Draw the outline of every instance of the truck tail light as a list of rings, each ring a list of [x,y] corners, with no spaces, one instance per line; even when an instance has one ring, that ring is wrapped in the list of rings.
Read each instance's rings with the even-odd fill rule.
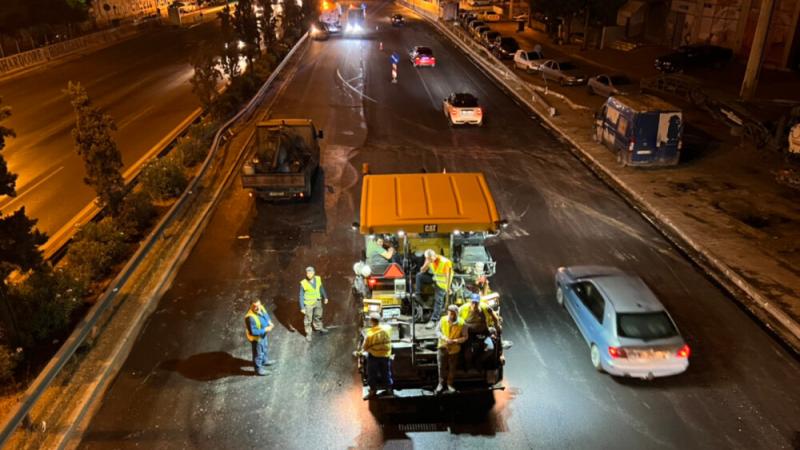
[[[629,142],[628,151],[631,152],[634,150],[635,145],[636,141],[635,137],[631,137],[630,141]]]

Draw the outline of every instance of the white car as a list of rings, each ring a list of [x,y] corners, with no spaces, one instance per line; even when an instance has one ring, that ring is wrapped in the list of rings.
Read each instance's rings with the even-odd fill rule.
[[[478,99],[471,94],[467,93],[453,93],[443,100],[443,110],[451,126],[467,124],[482,126],[483,122],[483,111],[478,103]]]
[[[516,68],[524,70],[528,72],[536,72],[540,70],[540,66],[545,60],[543,55],[541,52],[533,51],[518,50],[514,55],[514,65]]]

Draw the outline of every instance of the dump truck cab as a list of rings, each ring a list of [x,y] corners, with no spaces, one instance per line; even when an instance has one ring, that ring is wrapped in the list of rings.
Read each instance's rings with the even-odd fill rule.
[[[360,330],[359,349],[369,326],[369,315],[377,312],[392,331],[394,389],[397,396],[430,395],[438,382],[437,367],[438,330],[424,326],[430,319],[438,323],[438,318],[431,317],[434,299],[432,285],[423,289],[421,298],[413,297],[415,277],[424,263],[423,251],[431,249],[453,262],[453,280],[445,297],[444,310],[449,304],[464,305],[477,292],[481,297],[481,302],[493,310],[496,317],[500,318],[500,295],[489,287],[489,279],[496,273],[497,265],[486,246],[488,240],[498,235],[505,224],[500,218],[485,178],[482,173],[420,173],[410,174],[364,175],[363,180],[359,222],[353,225],[363,236],[365,249],[371,249],[369,256],[366,251],[354,266],[355,278],[352,291],[360,301]],[[481,362],[466,365],[462,354],[455,382],[457,389],[501,389],[504,359],[499,325],[491,331],[495,344],[491,354],[482,355]],[[379,242],[386,249],[391,245],[396,251],[389,260],[377,255]],[[363,384],[367,386],[365,358],[357,352]],[[462,348],[473,342],[471,337]]]
[[[242,184],[245,189],[251,189],[252,193],[260,198],[269,200],[288,199],[307,199],[311,196],[313,178],[319,166],[320,156],[320,149],[318,141],[323,135],[321,130],[317,130],[310,119],[273,119],[260,122],[256,125],[256,130],[248,146],[245,162],[242,168]]]

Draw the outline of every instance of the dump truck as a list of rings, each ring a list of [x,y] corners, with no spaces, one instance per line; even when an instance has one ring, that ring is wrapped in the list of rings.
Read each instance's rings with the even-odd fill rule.
[[[431,314],[434,297],[431,286],[422,289],[422,297],[413,296],[415,274],[420,270],[424,249],[433,249],[453,262],[454,278],[445,298],[445,305],[462,305],[479,292],[481,302],[493,310],[495,317],[502,321],[500,312],[501,294],[496,290],[489,288],[488,281],[497,271],[497,264],[489,252],[486,243],[508,225],[500,218],[483,173],[370,174],[366,166],[362,186],[360,222],[353,222],[353,228],[363,234],[365,247],[378,237],[393,244],[399,258],[394,261],[357,261],[353,267],[355,274],[352,292],[359,301],[359,338],[355,354],[365,394],[368,387],[365,355],[359,351],[367,332],[371,315],[378,314],[386,326],[391,326],[393,393],[379,398],[432,396],[437,382],[437,331],[424,326],[427,321],[440,321]],[[481,363],[467,364],[462,353],[454,383],[460,393],[489,392],[503,388],[504,351],[512,343],[502,340],[500,326],[483,336],[471,336],[461,349],[478,343]],[[488,337],[494,342],[491,351],[481,346]]]
[[[311,197],[313,181],[320,163],[320,150],[318,140],[323,137],[322,131],[316,129],[310,119],[272,119],[258,123],[253,137],[248,145],[245,162],[242,169],[242,184],[245,189],[251,189],[251,194],[266,200],[295,199],[307,199]]]

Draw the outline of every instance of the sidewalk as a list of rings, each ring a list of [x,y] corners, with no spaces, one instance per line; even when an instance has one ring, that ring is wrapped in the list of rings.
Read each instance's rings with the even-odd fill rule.
[[[589,95],[584,87],[562,88],[551,84],[547,89],[560,95],[546,97],[559,113],[551,119],[527,99],[521,99],[536,109],[542,119],[575,147],[574,151],[587,165],[640,210],[664,233],[755,315],[793,347],[800,352],[800,206],[800,193],[775,182],[775,172],[790,165],[781,154],[761,150],[730,136],[729,131],[707,115],[669,98],[684,108],[686,126],[681,164],[675,168],[645,170],[618,166],[613,153],[593,140],[592,115],[604,99]],[[541,43],[546,57],[572,57],[590,76],[604,72],[629,73],[634,79],[654,74],[653,58],[669,49],[648,46],[627,53],[611,49],[580,51],[579,45],[554,46],[540,33],[529,30],[517,34],[513,22],[491,25],[503,34],[515,37],[526,50]],[[796,84],[797,74],[765,70],[759,90],[760,95],[778,94],[782,96],[800,97]],[[711,77],[714,87],[736,92],[739,88],[725,83],[729,75]],[[520,78],[543,89],[545,85],[541,78],[514,70]],[[795,89],[787,88],[793,78]]]

